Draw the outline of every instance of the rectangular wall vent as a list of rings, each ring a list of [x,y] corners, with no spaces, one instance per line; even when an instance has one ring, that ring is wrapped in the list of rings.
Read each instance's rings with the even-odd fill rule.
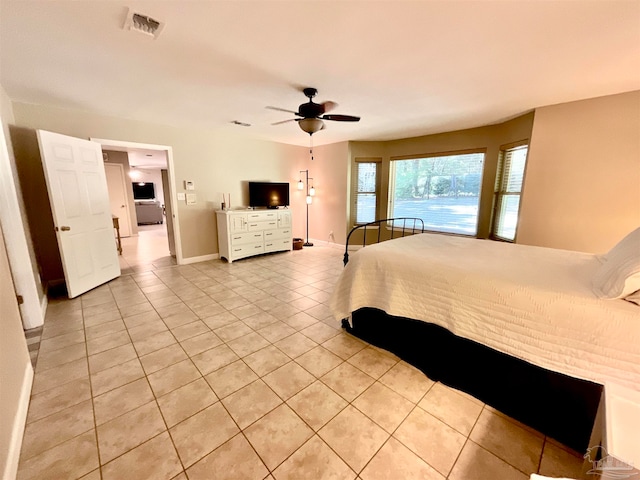
[[[152,37],[157,38],[161,32],[164,26],[164,23],[146,15],[135,12],[130,8],[123,28],[127,30],[136,31]]]

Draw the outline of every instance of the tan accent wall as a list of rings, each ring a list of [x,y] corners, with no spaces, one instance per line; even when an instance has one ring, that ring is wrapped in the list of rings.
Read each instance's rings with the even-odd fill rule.
[[[627,233],[640,225],[640,91],[538,108],[536,113],[528,159],[517,240],[520,243],[595,253],[605,252]]]
[[[530,112],[514,119],[498,124],[484,127],[384,142],[351,142],[351,162],[360,157],[382,157],[382,172],[381,211],[378,216],[385,219],[388,215],[389,175],[391,158],[399,157],[471,150],[477,149],[486,151],[482,185],[482,195],[480,201],[478,228],[477,237],[482,238],[487,238],[489,233],[492,209],[492,200],[499,150],[502,145],[530,138],[532,126],[534,121],[534,113]]]
[[[214,210],[220,208],[223,193],[230,193],[232,209],[248,204],[248,180],[273,181],[297,181],[294,165],[309,152],[306,148],[259,140],[225,129],[220,130],[180,128],[100,115],[74,110],[18,103],[13,103],[16,125],[21,127],[46,130],[86,139],[90,137],[169,146],[173,147],[174,175],[177,192],[185,192],[183,180],[195,181],[196,205],[189,206],[183,201],[178,201],[178,216],[183,255],[185,259],[218,253],[216,228]]]

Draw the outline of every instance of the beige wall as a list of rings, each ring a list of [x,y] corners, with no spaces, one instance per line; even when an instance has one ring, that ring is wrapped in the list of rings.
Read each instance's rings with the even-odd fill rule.
[[[545,246],[597,252],[606,250],[622,235],[640,223],[639,154],[639,92],[625,94],[542,108],[504,123],[473,129],[385,142],[346,142],[314,148],[314,160],[310,161],[308,148],[274,143],[216,131],[177,128],[54,108],[15,103],[13,107],[17,124],[30,128],[41,128],[83,138],[94,137],[173,146],[176,190],[183,193],[183,180],[195,181],[198,204],[190,207],[178,201],[183,257],[190,258],[217,253],[217,241],[213,210],[219,208],[223,193],[230,193],[232,208],[247,205],[247,180],[289,181],[291,185],[291,206],[294,216],[294,237],[305,237],[306,207],[303,196],[294,188],[301,170],[310,169],[318,194],[309,210],[309,238],[322,241],[329,240],[329,232],[333,231],[335,243],[343,244],[349,229],[349,187],[351,164],[356,157],[382,157],[382,216],[386,216],[389,162],[392,157],[474,149],[486,149],[478,234],[482,238],[488,237],[496,163],[500,146],[517,141],[531,139],[517,242]]]
[[[15,121],[18,126],[34,129],[43,129],[81,138],[98,138],[170,146],[173,150],[175,183],[177,192],[185,192],[183,180],[194,180],[198,204],[188,207],[184,201],[178,201],[178,215],[183,257],[189,259],[218,253],[214,209],[220,208],[223,193],[231,193],[231,207],[236,208],[247,204],[247,180],[277,181],[297,181],[296,163],[309,152],[306,148],[253,139],[238,133],[200,129],[179,128],[100,115],[74,110],[18,103],[13,103]],[[298,227],[299,216],[295,217],[294,229]]]
[[[0,446],[0,478],[15,478],[19,452],[26,416],[33,372],[21,321],[5,247],[4,238],[0,228],[0,374],[1,383],[0,390]]]
[[[534,113],[532,112],[509,121],[499,124],[484,127],[391,141],[385,142],[351,142],[351,158],[353,163],[357,157],[382,157],[382,175],[381,210],[379,214],[381,218],[387,217],[388,193],[390,161],[393,157],[398,157],[479,149],[485,150],[485,161],[482,185],[482,196],[480,200],[478,231],[477,236],[481,238],[487,238],[489,234],[493,189],[500,147],[506,144],[529,139],[534,119]]]
[[[344,244],[346,239],[345,228],[348,198],[349,142],[342,142],[313,148],[314,160],[310,159],[309,151],[305,148],[305,154],[301,155],[297,164],[299,170],[309,170],[309,176],[313,178],[313,184],[316,190],[316,195],[313,199],[313,203],[309,207],[309,238],[317,241]],[[300,175],[298,170],[292,184],[292,208],[295,219],[294,232],[294,237],[305,238],[306,234],[306,192],[300,192],[296,190],[296,185]],[[333,232],[333,238],[330,238],[330,232]]]
[[[527,166],[518,234],[518,243],[597,253],[605,252],[627,233],[640,225],[640,91],[539,108],[536,112]]]

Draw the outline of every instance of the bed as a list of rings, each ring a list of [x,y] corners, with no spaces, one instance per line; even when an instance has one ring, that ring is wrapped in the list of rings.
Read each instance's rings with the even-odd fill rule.
[[[334,289],[330,304],[335,319],[349,318],[348,329],[355,335],[391,351],[421,369],[431,378],[464,390],[503,412],[578,450],[586,449],[604,384],[613,383],[640,390],[640,306],[624,299],[640,288],[640,267],[633,259],[640,256],[640,232],[639,228],[605,256],[437,234],[422,233],[367,246],[352,254]],[[616,276],[620,277],[620,261],[624,271],[622,285]]]

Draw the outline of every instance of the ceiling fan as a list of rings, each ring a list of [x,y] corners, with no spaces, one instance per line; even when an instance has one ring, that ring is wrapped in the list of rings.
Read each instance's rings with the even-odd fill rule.
[[[310,135],[325,128],[324,120],[347,122],[358,122],[360,117],[348,115],[332,114],[327,114],[327,112],[337,107],[337,103],[329,101],[322,103],[314,103],[312,99],[317,95],[317,89],[313,88],[303,88],[304,95],[309,98],[309,101],[300,105],[297,112],[276,107],[265,107],[274,110],[292,113],[301,118],[294,118],[274,123],[271,125],[276,125],[293,121],[296,121],[301,129]]]

